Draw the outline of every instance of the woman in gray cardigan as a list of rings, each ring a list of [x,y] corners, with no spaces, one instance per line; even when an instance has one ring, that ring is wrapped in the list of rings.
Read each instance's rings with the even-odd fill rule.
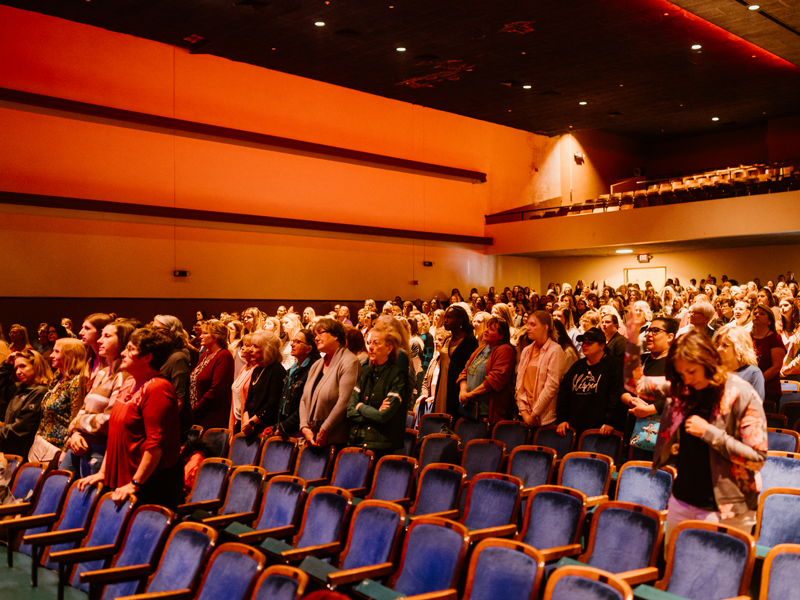
[[[346,413],[352,391],[361,373],[361,367],[355,355],[347,349],[345,329],[341,322],[328,318],[323,318],[318,320],[313,330],[316,346],[323,357],[311,366],[300,403],[300,426],[301,432],[309,444],[316,446],[331,444],[343,445],[347,443],[348,433]]]

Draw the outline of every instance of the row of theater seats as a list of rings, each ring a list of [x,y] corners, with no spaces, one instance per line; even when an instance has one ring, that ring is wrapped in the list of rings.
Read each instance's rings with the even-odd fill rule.
[[[620,472],[616,501],[588,497],[578,489],[599,470],[610,476],[611,458],[586,453],[571,453],[562,460],[559,484],[526,488],[521,478],[501,473],[479,473],[467,481],[464,511],[455,510],[455,501],[468,476],[462,466],[434,463],[421,470],[416,502],[406,514],[409,497],[383,500],[375,496],[407,495],[418,464],[413,457],[388,456],[381,459],[370,494],[363,501],[339,486],[312,487],[298,477],[278,475],[270,479],[260,466],[239,467],[225,477],[228,493],[214,515],[193,514],[195,522],[185,521],[172,528],[193,506],[180,507],[178,514],[156,506],[143,506],[132,512],[133,501],[118,505],[97,485],[80,492],[67,471],[44,472],[44,466],[33,462],[17,467],[11,487],[16,497],[30,487],[32,501],[0,513],[22,517],[7,524],[10,567],[15,551],[32,555],[32,580],[36,582],[37,562],[60,573],[60,586],[82,587],[93,598],[127,597],[142,592],[167,597],[237,600],[299,597],[307,585],[340,589],[353,596],[380,600],[434,593],[436,598],[485,598],[501,600],[533,600],[547,581],[544,598],[663,598],[662,591],[684,598],[726,598],[746,593],[756,560],[766,559],[761,597],[794,598],[800,552],[800,532],[800,489],[773,489],[761,495],[755,537],[724,526],[690,521],[676,528],[667,549],[667,563],[662,577],[655,563],[661,552],[665,512],[644,505],[658,499],[665,508],[674,473],[666,469],[651,480],[647,464],[626,464]],[[228,459],[210,459],[202,465],[194,492],[204,485],[206,466],[215,473]],[[591,519],[585,546],[580,544],[587,516]],[[352,454],[372,459],[370,451],[353,449]],[[526,448],[515,448],[514,462]]]
[[[800,190],[800,164],[790,164],[778,166],[741,166],[736,168],[702,173],[686,177],[673,179],[651,185],[646,189],[601,195],[597,200],[589,200],[583,203],[534,213],[529,219],[536,219],[560,216],[573,216],[630,209],[736,197],[766,194]]]

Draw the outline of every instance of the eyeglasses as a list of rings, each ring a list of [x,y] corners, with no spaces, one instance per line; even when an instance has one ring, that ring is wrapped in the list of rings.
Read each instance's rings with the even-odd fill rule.
[[[330,333],[329,331],[325,330],[318,330],[314,331],[314,337],[320,337],[323,335],[321,334]]]
[[[657,335],[658,333],[665,332],[665,330],[657,327],[651,327],[646,331],[646,335],[648,334]]]
[[[302,340],[291,340],[291,345],[297,344],[301,344],[308,345],[306,341]]]

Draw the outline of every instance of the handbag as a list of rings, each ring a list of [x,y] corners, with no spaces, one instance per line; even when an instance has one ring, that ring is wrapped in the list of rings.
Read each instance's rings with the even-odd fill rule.
[[[658,438],[658,434],[660,426],[660,416],[656,415],[652,415],[647,417],[637,419],[635,424],[630,442],[630,445],[645,451],[653,452]]]
[[[34,439],[34,441],[28,454],[28,460],[32,462],[41,462],[47,464],[60,455],[61,449],[46,440],[41,436],[37,434]]]

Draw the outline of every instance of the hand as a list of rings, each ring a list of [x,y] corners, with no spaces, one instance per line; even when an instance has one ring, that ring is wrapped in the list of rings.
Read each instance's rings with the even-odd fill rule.
[[[645,322],[645,317],[643,313],[638,313],[634,310],[629,311],[626,326],[626,330],[628,341],[634,344],[639,344],[639,333],[641,328]]]
[[[254,429],[251,421],[246,422],[248,423],[242,425],[241,431],[246,435],[251,435],[254,431]]]
[[[325,446],[327,442],[327,438],[328,434],[326,430],[320,429],[316,437],[316,446]]]
[[[469,394],[466,390],[462,388],[459,394],[459,402],[462,404],[467,404],[470,398]]]
[[[355,406],[356,411],[359,411],[360,407],[364,404],[362,402],[358,402],[360,403],[357,403],[356,408]]]
[[[307,427],[301,428],[301,432],[306,440],[310,445],[316,445],[314,435],[311,429]]]
[[[116,489],[113,493],[111,499],[119,505],[125,502],[131,495],[135,494],[138,488],[132,483],[130,483]]]
[[[561,422],[557,427],[556,432],[559,436],[564,437],[566,436],[567,430],[569,427],[569,423],[567,422]]]
[[[600,430],[600,434],[604,436],[607,436],[611,434],[614,430],[614,428],[610,425],[605,424],[601,426]]]
[[[708,421],[696,415],[692,415],[686,419],[684,426],[687,433],[696,437],[702,437],[709,425]]]
[[[379,409],[379,411],[383,411],[389,409],[391,405],[391,400],[387,397],[382,403]]]
[[[656,414],[656,410],[654,406],[638,398],[633,398],[631,407],[628,412],[637,418],[644,418],[651,415]]]
[[[79,432],[74,432],[68,440],[67,445],[74,455],[81,455],[87,451],[88,451],[88,444]]]
[[[532,412],[528,411],[520,412],[526,425],[530,427],[538,427],[540,424],[540,416]]]
[[[98,472],[98,473],[88,476],[77,481],[77,487],[80,492],[82,492],[89,486],[93,485],[98,482],[103,482],[104,478],[104,472]]]

